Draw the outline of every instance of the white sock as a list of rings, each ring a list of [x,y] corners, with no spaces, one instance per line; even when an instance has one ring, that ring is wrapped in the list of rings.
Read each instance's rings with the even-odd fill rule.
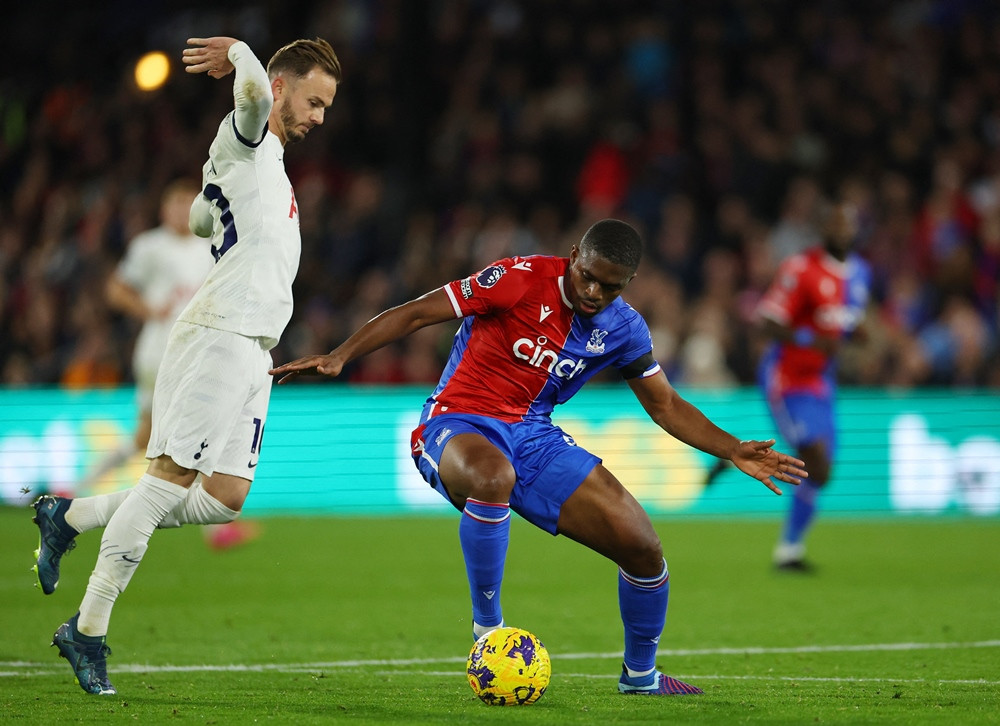
[[[625,669],[627,674],[629,678],[637,678],[649,675],[655,670],[655,667],[644,671],[637,671],[630,668],[629,669],[626,665]]]
[[[115,512],[133,489],[126,489],[106,494],[72,499],[65,515],[66,522],[72,527],[81,533],[100,527],[106,526]]]
[[[106,635],[112,607],[117,597],[127,586],[146,550],[152,533],[168,512],[180,503],[187,494],[187,488],[147,474],[143,476],[111,517],[104,531],[99,555],[80,608],[79,629],[84,635],[99,636]]]
[[[205,491],[199,479],[190,487],[184,500],[169,513],[160,524],[160,528],[173,527],[178,527],[184,524],[221,524],[233,521],[239,516],[240,512],[227,507],[214,497]]]
[[[204,490],[199,479],[190,487],[184,500],[164,517],[157,528],[175,528],[187,524],[220,524],[232,521],[238,517],[240,512],[228,508]],[[133,489],[127,489],[107,494],[73,499],[65,516],[66,522],[80,533],[107,525],[112,516]]]
[[[505,627],[503,619],[499,624],[490,626],[481,625],[473,621],[473,626],[474,634],[477,639],[488,633],[500,628]]]

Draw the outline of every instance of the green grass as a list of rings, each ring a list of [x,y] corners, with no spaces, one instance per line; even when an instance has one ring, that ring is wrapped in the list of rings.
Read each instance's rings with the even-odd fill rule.
[[[657,521],[671,570],[671,606],[658,660],[663,669],[705,688],[704,696],[648,699],[618,696],[615,688],[622,644],[614,566],[571,542],[539,532],[519,520],[514,522],[504,592],[506,620],[538,634],[552,654],[553,680],[540,702],[527,708],[489,708],[475,699],[464,678],[464,660],[471,645],[468,596],[454,518],[394,519],[264,518],[259,539],[239,549],[221,552],[207,549],[198,528],[158,531],[134,581],[118,602],[111,625],[109,670],[120,695],[110,698],[90,697],[77,687],[67,664],[48,645],[55,627],[76,610],[96,555],[98,533],[87,533],[65,561],[59,590],[48,598],[32,587],[31,556],[37,537],[27,509],[0,508],[0,721],[39,724],[136,721],[143,723],[239,724],[256,722],[390,724],[784,723],[1000,724],[1000,522],[964,520],[820,521],[809,545],[820,570],[812,576],[779,575],[769,568],[769,553],[779,524],[762,520]]]

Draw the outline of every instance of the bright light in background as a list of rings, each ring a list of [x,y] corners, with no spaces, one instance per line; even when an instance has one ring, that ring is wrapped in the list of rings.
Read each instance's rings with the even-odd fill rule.
[[[134,73],[137,86],[140,90],[147,91],[157,90],[166,82],[170,72],[170,63],[166,54],[160,51],[153,51],[142,56],[136,64]]]

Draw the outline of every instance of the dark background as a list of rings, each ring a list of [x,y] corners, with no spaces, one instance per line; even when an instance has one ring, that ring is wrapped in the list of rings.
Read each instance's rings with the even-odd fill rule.
[[[864,213],[857,248],[874,265],[876,285],[867,345],[846,351],[840,375],[848,383],[902,386],[1000,385],[997,345],[1000,310],[1000,13],[994,2],[634,2],[491,0],[348,2],[288,3],[105,3],[98,8],[26,2],[5,10],[0,85],[0,384],[97,385],[127,382],[135,324],[111,312],[103,300],[103,284],[134,234],[155,225],[159,193],[175,176],[198,176],[217,125],[232,103],[231,77],[220,81],[185,74],[178,59],[190,36],[230,35],[246,40],[265,64],[275,49],[297,37],[325,37],[340,55],[346,76],[325,124],[285,155],[300,206],[303,246],[294,317],[274,356],[277,362],[330,349],[375,313],[510,254],[566,254],[590,223],[607,215],[625,219],[640,229],[647,246],[643,267],[625,296],[648,317],[660,362],[677,384],[714,386],[751,382],[759,344],[749,333],[753,306],[781,258],[815,241],[824,206],[847,195]],[[375,382],[436,381],[452,330],[442,325],[356,363],[344,380]],[[175,62],[173,77],[158,92],[140,93],[130,78],[135,59],[152,48],[166,51]]]

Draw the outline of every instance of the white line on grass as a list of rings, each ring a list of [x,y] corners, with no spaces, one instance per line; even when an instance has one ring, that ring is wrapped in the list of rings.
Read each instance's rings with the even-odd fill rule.
[[[347,660],[306,663],[262,664],[192,665],[114,664],[111,670],[118,672],[147,673],[170,672],[281,672],[289,673],[310,672],[324,669],[428,665],[466,662],[466,656],[451,656],[439,658]],[[865,652],[990,648],[1000,647],[1000,639],[968,642],[907,643],[822,645],[790,647],[764,647],[687,649],[659,650],[659,657],[710,655],[753,655],[791,653]],[[26,661],[0,661],[0,677],[35,676],[63,672],[66,668],[58,663]],[[552,653],[552,658],[558,661],[569,660],[621,658],[621,651],[609,653]],[[700,678],[757,678],[757,676],[696,676]],[[851,682],[865,679],[843,679]],[[777,678],[770,676],[762,676],[759,678]]]
[[[674,674],[674,677],[689,680],[753,680],[803,682],[835,682],[854,683],[867,682],[878,683],[911,684],[932,683],[943,684],[1000,685],[1000,681],[994,681],[983,679],[926,679],[875,677],[821,677],[799,676],[759,675],[684,674]],[[393,670],[375,672],[375,676],[394,676],[409,675],[433,677],[458,676],[466,677],[465,672],[447,671],[404,671]],[[617,681],[618,675],[578,673],[565,673],[557,670],[559,678],[601,679]]]

